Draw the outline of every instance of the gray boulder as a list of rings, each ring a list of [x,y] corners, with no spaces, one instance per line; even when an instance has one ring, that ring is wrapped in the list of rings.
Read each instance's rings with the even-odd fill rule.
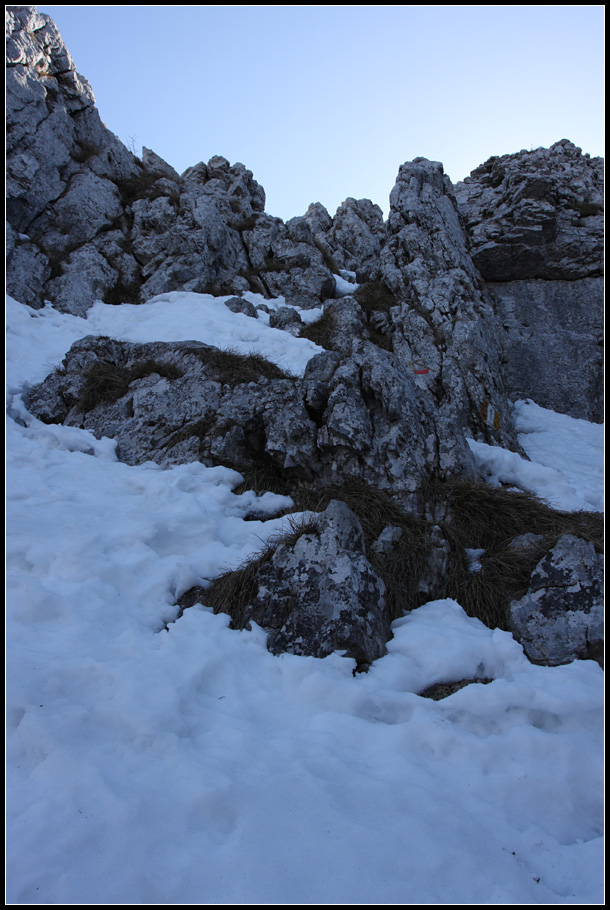
[[[225,306],[233,312],[236,313],[241,313],[251,318],[258,318],[258,312],[256,307],[248,300],[237,297],[232,297],[225,301]]]
[[[391,636],[389,611],[386,603],[384,583],[366,557],[362,529],[354,513],[341,501],[332,501],[324,512],[315,517],[315,527],[286,542],[280,542],[270,555],[259,562],[250,583],[253,596],[244,603],[226,603],[226,611],[235,611],[238,626],[242,628],[253,620],[269,632],[268,647],[273,654],[290,653],[324,658],[336,649],[355,659],[362,670],[386,652],[386,643]]]
[[[571,535],[564,535],[550,552],[540,561],[533,574],[528,592],[524,597],[510,604],[510,628],[531,661],[551,666],[567,663],[576,659],[589,659],[602,660],[604,635],[603,584],[603,557],[597,553],[593,544]]]

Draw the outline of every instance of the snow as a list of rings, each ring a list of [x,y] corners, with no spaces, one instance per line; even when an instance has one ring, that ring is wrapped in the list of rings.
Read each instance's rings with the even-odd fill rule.
[[[604,425],[577,419],[545,409],[530,400],[514,403],[514,421],[520,444],[530,459],[526,460],[516,453],[473,440],[467,440],[476,461],[489,482],[495,484],[507,484],[533,493],[556,509],[567,511],[604,511]]]
[[[333,277],[335,281],[335,294],[340,297],[351,295],[360,287],[356,282],[356,273],[345,270],[341,270],[341,274],[334,274]]]
[[[512,636],[468,617],[454,600],[434,601],[396,621],[387,654],[365,674],[353,675],[354,662],[336,654],[323,660],[268,653],[263,630],[229,630],[227,617],[195,605],[178,620],[175,600],[184,590],[238,564],[283,524],[275,515],[287,498],[231,492],[242,478],[227,468],[188,464],[164,470],[151,463],[133,467],[116,461],[114,442],[75,428],[44,425],[27,412],[27,389],[55,367],[75,340],[91,333],[138,341],[188,339],[258,351],[300,373],[316,346],[225,308],[221,298],[175,292],[138,307],[95,305],[85,319],[7,301],[7,902],[14,903],[602,903],[603,671],[591,660],[553,668],[532,666]],[[526,403],[515,404],[523,445],[535,462],[517,468],[501,449],[488,470],[562,501],[567,489],[591,508],[601,496],[599,430]],[[416,694],[432,684],[477,676],[493,678],[491,684],[467,686],[438,703]],[[254,507],[266,520],[245,520]]]

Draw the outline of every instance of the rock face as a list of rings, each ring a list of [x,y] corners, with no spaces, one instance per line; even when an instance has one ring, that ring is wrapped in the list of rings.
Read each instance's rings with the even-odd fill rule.
[[[452,187],[440,163],[417,159],[401,166],[395,186],[390,195],[391,212],[388,221],[388,241],[382,252],[382,266],[385,282],[401,305],[390,313],[394,327],[393,346],[403,361],[412,364],[415,376],[421,376],[420,385],[434,397],[438,415],[437,424],[461,422],[474,434],[483,433],[489,442],[515,448],[516,443],[507,411],[507,391],[504,386],[501,366],[504,356],[501,337],[490,301],[469,256],[466,237],[462,229]],[[450,465],[453,455],[449,449],[441,453],[441,461]],[[487,425],[481,418],[482,409],[494,415]],[[439,446],[444,449],[442,432],[439,436]]]
[[[564,664],[576,659],[590,659],[601,660],[603,656],[603,557],[597,554],[592,544],[571,535],[564,535],[555,546],[540,562],[532,575],[529,591],[521,600],[512,602],[510,609],[510,627],[532,661],[549,665]]]
[[[27,7],[7,7],[7,218],[10,225],[7,290],[31,306],[40,307],[45,297],[72,311],[83,310],[117,282],[129,283],[138,267],[132,255],[123,249],[125,233],[121,219],[124,209],[119,186],[136,179],[142,169],[134,157],[102,123],[94,104],[94,97],[88,82],[75,71],[74,63],[51,19]]]
[[[470,176],[455,187],[460,211],[466,222],[474,264],[486,281],[510,281],[527,279],[568,280],[601,276],[603,255],[603,159],[586,156],[572,143],[564,139],[547,149],[540,149],[492,158],[472,172]]]
[[[473,261],[488,285],[500,323],[504,329],[507,366],[505,376],[513,397],[533,397],[540,405],[599,423],[604,419],[601,392],[603,377],[603,159],[591,158],[565,139],[548,148],[489,159],[455,188],[459,210],[467,229]]]
[[[604,349],[603,345],[604,305],[604,287],[602,278],[582,278],[573,280],[521,280],[488,285],[496,303],[496,309],[505,334],[506,359],[504,367],[505,380],[513,399],[531,398],[544,407],[578,418],[600,423],[604,420],[603,388]]]
[[[97,298],[112,304],[145,302],[156,294],[179,290],[221,296],[237,320],[259,318],[246,291],[285,301],[268,312],[271,326],[314,340],[325,350],[310,360],[302,378],[287,375],[260,357],[243,358],[197,342],[136,344],[90,337],[73,344],[61,368],[29,392],[28,407],[40,420],[78,426],[117,440],[117,456],[130,465],[152,460],[163,467],[190,461],[227,465],[297,498],[324,490],[361,489],[365,500],[383,494],[395,504],[365,546],[357,519],[339,497],[320,515],[317,530],[279,548],[260,567],[247,616],[268,628],[270,649],[320,655],[343,648],[364,665],[382,653],[389,633],[388,593],[376,566],[385,560],[384,578],[408,576],[421,596],[443,591],[449,564],[456,564],[455,544],[440,491],[453,480],[475,482],[478,475],[467,438],[520,451],[509,405],[514,398],[529,397],[546,407],[590,420],[602,420],[603,167],[564,139],[550,148],[490,159],[454,188],[439,163],[420,158],[400,166],[387,221],[371,201],[348,198],[332,217],[320,202],[286,223],[265,212],[265,193],[246,167],[218,155],[179,174],[149,148],[138,159],[101,123],[90,86],[78,72],[52,20],[32,7],[7,7],[7,291],[35,309],[50,301],[60,311],[83,315]],[[583,655],[598,632],[596,580],[586,586],[574,568],[573,583],[583,589],[593,620],[574,620],[588,609],[562,605],[561,619],[548,620],[549,584],[533,578],[530,593],[514,605],[510,622],[536,659],[552,662]],[[541,615],[558,630],[548,634],[562,646],[536,644]],[[322,307],[322,319],[306,326],[299,311]],[[559,544],[552,565],[565,563]]]
[[[87,337],[72,346],[61,369],[29,392],[29,408],[41,421],[78,426],[118,440],[117,457],[131,465],[150,460],[164,466],[196,460],[209,464],[224,464],[246,473],[262,468],[276,476],[278,482],[326,485],[354,480],[391,492],[408,505],[430,471],[440,468],[437,444],[422,416],[428,413],[430,425],[435,417],[412,379],[400,369],[394,356],[371,345],[345,358],[332,351],[312,357],[302,380],[286,376],[273,365],[257,359],[228,354],[198,342],[153,343],[141,345]],[[470,451],[460,430],[447,428],[455,461],[465,473],[474,473]]]

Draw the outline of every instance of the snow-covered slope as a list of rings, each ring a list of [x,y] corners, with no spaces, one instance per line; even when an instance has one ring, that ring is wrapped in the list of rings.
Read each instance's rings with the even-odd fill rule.
[[[353,662],[336,654],[324,660],[268,653],[262,630],[232,631],[227,618],[195,605],[177,620],[176,598],[189,587],[239,563],[281,526],[282,496],[232,493],[241,478],[232,470],[192,463],[163,470],[150,462],[133,468],[116,461],[113,442],[70,427],[44,425],[27,413],[26,390],[58,365],[73,341],[90,333],[137,340],[172,340],[186,336],[225,347],[243,344],[299,372],[317,349],[311,343],[231,312],[210,296],[207,308],[189,309],[193,294],[169,294],[140,307],[94,305],[86,319],[8,301],[7,523],[8,902],[22,903],[594,903],[602,901],[602,670],[590,660],[553,668],[532,666],[510,634],[486,628],[451,600],[432,602],[396,621],[387,654],[366,674],[352,675]],[[521,402],[516,405],[521,442],[533,461],[516,467],[497,446],[489,477],[532,489],[558,507],[600,508],[602,429]],[[433,683],[477,677],[494,679],[490,684],[469,686],[438,702],[417,695]],[[254,502],[270,519],[246,520]]]

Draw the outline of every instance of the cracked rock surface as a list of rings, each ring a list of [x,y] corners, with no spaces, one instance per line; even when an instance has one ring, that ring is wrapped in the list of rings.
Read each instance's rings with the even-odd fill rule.
[[[577,659],[601,659],[603,655],[603,556],[597,553],[593,544],[571,535],[563,535],[555,546],[540,562],[532,575],[528,593],[518,601],[513,601],[510,607],[510,628],[521,643],[530,660],[548,665],[558,665]]]

